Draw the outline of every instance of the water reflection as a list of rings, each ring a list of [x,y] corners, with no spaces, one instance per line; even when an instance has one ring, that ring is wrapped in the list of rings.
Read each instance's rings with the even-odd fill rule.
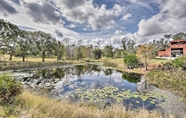
[[[142,107],[150,110],[155,109],[163,108],[167,104],[169,103],[168,99],[163,93],[159,92],[159,90],[152,86],[148,85],[145,81],[141,81],[141,76],[143,75],[133,73],[121,72],[121,71],[103,68],[98,65],[89,64],[87,65],[80,65],[65,67],[51,68],[47,68],[35,70],[28,70],[24,71],[14,72],[14,73],[18,80],[22,81],[25,85],[29,85],[31,87],[40,88],[44,88],[50,90],[50,96],[59,98],[76,101],[87,101],[92,102],[96,104],[111,105],[111,104],[120,103],[126,106],[126,108],[138,108]],[[24,73],[30,73],[28,74],[22,74]],[[21,77],[16,75],[21,75]]]

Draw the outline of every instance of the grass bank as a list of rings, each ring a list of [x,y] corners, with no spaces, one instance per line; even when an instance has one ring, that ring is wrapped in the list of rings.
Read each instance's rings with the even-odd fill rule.
[[[51,61],[45,62],[20,62],[11,61],[7,62],[0,62],[0,70],[11,70],[20,69],[33,68],[42,67],[55,66],[69,64],[77,63],[75,62],[71,62],[67,61],[61,62],[63,61],[56,62],[58,61],[53,61],[49,62]]]
[[[16,97],[15,102],[8,107],[7,106],[5,107],[1,106],[0,108],[0,112],[1,116],[6,116],[14,118],[18,118],[22,117],[29,118],[164,118],[168,117],[170,118],[174,118],[174,116],[172,115],[163,115],[155,111],[150,112],[146,110],[143,109],[139,110],[128,111],[121,105],[116,105],[102,109],[96,107],[91,105],[81,103],[73,104],[68,102],[57,100],[50,99],[46,97],[42,96],[39,96],[35,94],[27,92],[23,92],[22,94]]]
[[[154,70],[150,71],[147,75],[146,73],[146,81],[151,84],[153,84],[157,86],[162,89],[166,89],[171,90],[176,93],[177,93],[181,96],[185,98],[186,98],[186,75],[185,71],[181,70],[176,70],[172,71],[166,70]]]
[[[123,58],[114,59],[110,58],[103,58],[101,59],[99,60],[103,62],[108,62],[104,65],[107,66],[112,67],[112,68],[120,70],[125,72],[134,73],[142,74],[146,74],[150,71],[155,68],[158,68],[158,65],[162,65],[160,64],[168,62],[171,60],[167,60],[158,58],[152,59],[148,59],[148,70],[145,70],[145,67],[136,68],[132,69],[127,69],[124,64],[123,59]],[[115,66],[112,66],[113,65]]]

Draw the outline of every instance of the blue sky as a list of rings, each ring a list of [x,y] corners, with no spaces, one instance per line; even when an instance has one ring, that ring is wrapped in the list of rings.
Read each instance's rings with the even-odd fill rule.
[[[103,45],[106,45],[111,43],[115,45],[120,45],[123,37],[128,38],[133,40],[138,43],[142,43],[154,39],[158,39],[162,38],[164,34],[174,34],[180,32],[186,32],[186,0],[179,0],[179,2],[175,0],[0,0],[0,18],[1,18],[17,25],[22,29],[35,31],[40,30],[51,34],[59,40],[63,40],[63,38],[70,38],[70,43],[74,43],[81,39],[86,44],[93,44],[98,42]]]

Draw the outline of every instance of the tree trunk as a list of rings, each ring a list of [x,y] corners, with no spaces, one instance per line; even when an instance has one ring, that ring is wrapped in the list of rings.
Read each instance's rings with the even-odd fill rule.
[[[57,57],[57,61],[61,60],[60,59],[58,54]]]
[[[42,60],[43,63],[45,61],[45,57],[43,55]]]
[[[145,70],[149,70],[147,68],[147,58],[145,54]]]
[[[25,55],[22,56],[22,61],[25,62]]]
[[[9,60],[12,61],[12,55],[13,57],[12,53],[10,53],[10,57]]]
[[[43,50],[42,57],[42,62],[46,61],[45,60],[45,52]]]

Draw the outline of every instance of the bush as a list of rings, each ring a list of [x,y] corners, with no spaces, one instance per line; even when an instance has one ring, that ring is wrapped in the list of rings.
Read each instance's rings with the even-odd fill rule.
[[[173,70],[182,69],[186,69],[186,57],[184,56],[180,57],[179,57],[174,60],[173,60],[170,62],[163,63],[163,66],[160,68],[163,70]]]
[[[129,55],[126,55],[124,59],[124,64],[128,67],[126,68],[132,69],[138,66],[139,62],[139,61],[136,55],[132,54],[127,54]]]
[[[180,57],[179,57],[172,61],[173,65],[176,67],[180,67],[184,68],[186,65],[186,57],[184,56]]]
[[[19,95],[22,91],[23,90],[21,84],[16,81],[15,80],[9,73],[1,73],[0,76],[0,103],[11,103],[14,96],[15,97],[17,95]]]

